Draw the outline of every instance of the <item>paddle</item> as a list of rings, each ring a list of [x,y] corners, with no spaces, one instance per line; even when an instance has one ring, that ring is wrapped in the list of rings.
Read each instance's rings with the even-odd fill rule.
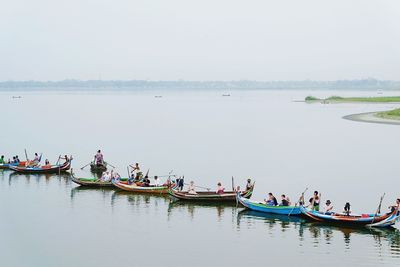
[[[107,162],[105,162],[106,164],[111,166],[113,168],[117,168],[111,164]]]
[[[308,189],[308,187],[306,187],[306,188],[302,193],[298,200],[295,204],[292,209],[289,213],[288,216],[290,216],[294,209],[298,204],[301,200],[302,199],[304,199],[304,195],[305,193]]]
[[[26,149],[24,149],[26,158],[26,161],[29,161],[28,158]]]
[[[91,164],[91,162],[85,165],[86,166],[81,167],[81,171],[82,170],[86,167]]]
[[[234,178],[232,175],[232,191],[235,191],[234,182]]]
[[[198,188],[205,189],[208,191],[209,191],[212,189],[210,188],[199,186],[194,185],[194,187]],[[184,183],[184,185],[190,185],[188,183]]]
[[[373,223],[377,214],[381,212],[381,207],[383,199],[384,198],[386,193],[385,193],[381,196],[380,201],[378,207],[375,214],[374,215],[373,219],[371,223]]]

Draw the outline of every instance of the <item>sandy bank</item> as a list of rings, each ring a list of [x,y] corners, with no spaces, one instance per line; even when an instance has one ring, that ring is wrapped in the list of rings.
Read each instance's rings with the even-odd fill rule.
[[[377,116],[378,112],[370,112],[366,113],[353,114],[345,116],[342,118],[345,119],[355,121],[373,123],[387,124],[394,125],[400,125],[400,120],[389,119],[383,118]]]

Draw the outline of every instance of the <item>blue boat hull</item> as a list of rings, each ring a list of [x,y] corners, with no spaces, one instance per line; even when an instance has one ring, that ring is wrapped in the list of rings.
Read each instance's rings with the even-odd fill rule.
[[[240,203],[247,208],[251,210],[252,210],[265,213],[277,214],[286,215],[301,215],[301,211],[300,207],[296,206],[269,206],[265,204],[247,199],[237,196],[237,199],[239,203]]]

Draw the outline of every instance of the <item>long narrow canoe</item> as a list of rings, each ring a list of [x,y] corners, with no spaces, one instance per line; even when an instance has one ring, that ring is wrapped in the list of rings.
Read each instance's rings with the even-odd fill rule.
[[[25,166],[26,162],[27,161],[22,161],[18,163],[4,163],[0,164],[0,169],[10,169],[10,166],[18,166],[22,167]]]
[[[73,175],[71,175],[71,180],[75,183],[82,186],[102,187],[113,187],[113,185],[111,181],[108,182],[102,181],[97,178],[80,178],[76,177]],[[128,179],[126,178],[120,178],[119,182],[120,181],[123,184],[127,184]]]
[[[140,186],[134,183],[129,185],[130,184],[123,183],[114,179],[113,178],[112,183],[112,184],[120,189],[131,192],[141,193],[156,194],[167,194],[168,192],[169,185],[161,186],[150,186],[146,187],[144,186]],[[173,184],[169,186],[174,186],[176,185],[174,184]]]
[[[350,215],[336,213],[330,214],[325,214],[321,212],[310,210],[302,206],[301,208],[302,213],[308,218],[314,221],[325,223],[334,224],[342,226],[359,227],[389,227],[393,225],[399,221],[400,216],[399,207],[388,213],[384,214],[372,214]]]
[[[21,173],[55,173],[64,172],[70,169],[71,167],[71,160],[69,160],[65,162],[66,163],[55,165],[49,165],[30,167],[31,166],[26,167],[18,166],[9,166],[10,169],[16,172]]]
[[[196,194],[191,194],[186,191],[179,191],[174,188],[170,188],[168,191],[169,194],[174,197],[180,200],[193,201],[209,201],[218,202],[229,201],[234,202],[236,199],[237,192],[233,191],[227,191],[221,194],[219,194],[213,191],[197,191]],[[244,198],[250,198],[252,194],[254,189],[254,184],[250,189],[246,191],[240,192],[240,196]]]
[[[251,210],[257,211],[259,212],[275,214],[288,215],[300,215],[302,214],[301,210],[299,206],[270,206],[258,201],[255,201],[247,199],[237,194],[237,201],[243,205],[245,207]]]

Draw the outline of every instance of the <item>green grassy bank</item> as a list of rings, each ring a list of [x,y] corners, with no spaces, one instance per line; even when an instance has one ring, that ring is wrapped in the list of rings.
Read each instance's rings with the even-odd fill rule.
[[[380,112],[376,114],[376,116],[381,118],[388,119],[400,120],[400,108],[398,109],[396,109],[388,111]]]
[[[305,99],[306,102],[322,102],[335,103],[356,102],[378,103],[384,103],[399,102],[400,104],[400,96],[392,96],[372,97],[347,97],[333,96],[323,99],[311,96],[307,96]]]

